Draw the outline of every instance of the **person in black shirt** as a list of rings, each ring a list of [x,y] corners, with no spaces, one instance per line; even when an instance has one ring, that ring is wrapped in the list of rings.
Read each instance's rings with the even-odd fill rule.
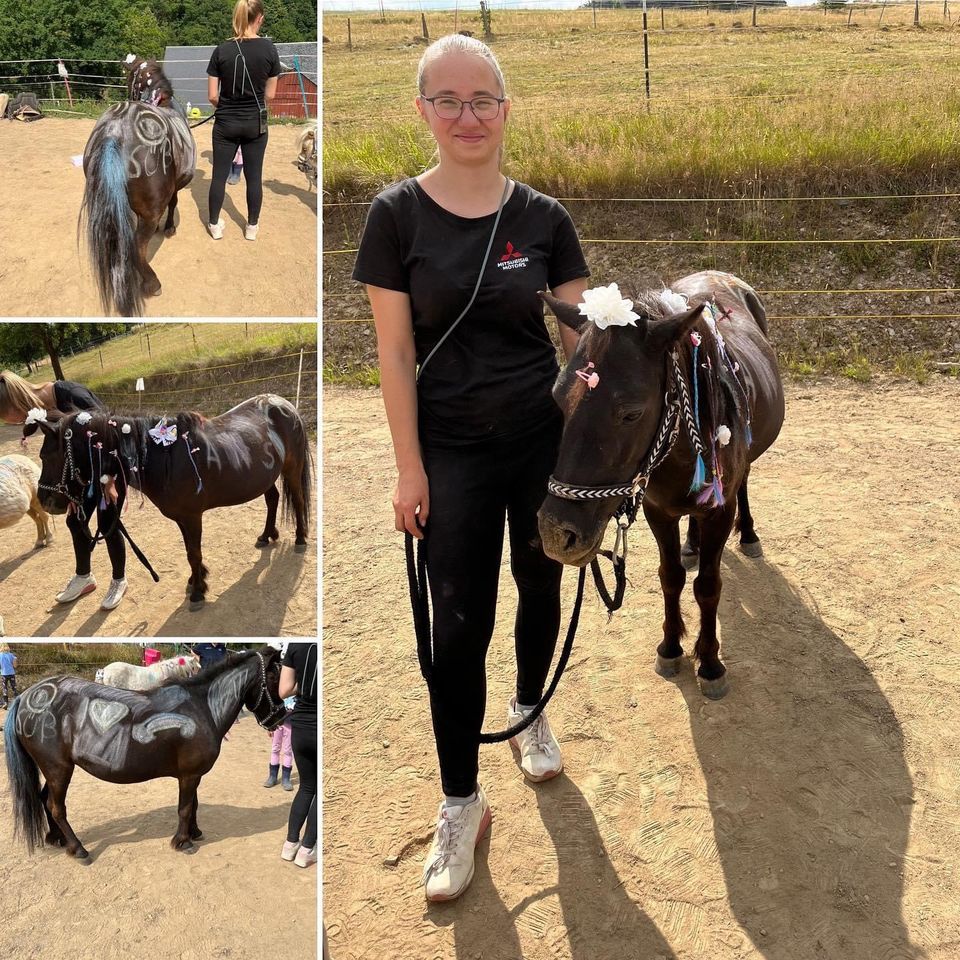
[[[511,108],[500,69],[489,47],[472,38],[452,34],[430,45],[420,62],[416,107],[437,142],[439,163],[424,173],[385,189],[371,205],[352,277],[366,285],[376,325],[382,389],[399,474],[393,500],[396,529],[422,538],[434,615],[431,709],[444,796],[423,880],[430,901],[457,898],[473,878],[473,848],[491,820],[486,798],[478,783],[478,740],[485,709],[485,656],[493,632],[505,516],[509,523],[511,568],[520,594],[514,631],[519,681],[506,715],[513,725],[539,701],[559,631],[561,566],[543,555],[535,518],[556,458],[563,420],[550,394],[559,368],[537,291],[550,288],[557,297],[577,304],[589,274],[572,221],[560,203],[504,176],[500,169],[504,127]],[[525,777],[536,782],[557,775],[563,767],[559,747],[543,715],[514,741]],[[559,334],[568,357],[576,345],[576,335],[562,326]]]
[[[287,839],[281,851],[281,858],[288,861],[294,860],[298,866],[305,867],[317,862],[317,719],[318,644],[314,642],[290,642],[283,657],[279,690],[280,697],[286,698],[296,694],[296,703],[290,718],[292,729],[292,747],[299,777],[299,790],[292,803],[288,823]],[[302,838],[299,833],[306,823]]]
[[[4,370],[0,375],[0,419],[7,423],[23,424],[31,409],[57,410],[64,414],[86,411],[103,412],[107,409],[88,388],[70,381],[57,381],[34,385],[9,370]],[[66,603],[74,601],[96,589],[96,580],[91,572],[92,549],[88,532],[70,502],[65,522],[72,538],[76,560],[75,573],[64,589],[56,595],[57,602]],[[127,589],[125,574],[125,544],[120,530],[114,529],[105,540],[112,567],[112,580],[100,608],[110,611],[118,606]],[[101,529],[112,529],[118,495],[112,478],[103,488],[108,507],[102,512]],[[94,515],[96,498],[88,506],[88,515]]]
[[[262,170],[268,135],[266,125],[266,105],[274,99],[281,67],[278,52],[270,39],[258,35],[264,24],[264,12],[261,0],[237,0],[233,15],[234,37],[216,47],[208,64],[208,98],[216,110],[213,134],[213,171],[209,195],[208,229],[214,239],[222,239],[224,227],[220,214],[224,199],[226,184],[238,146],[242,154],[248,214],[245,236],[251,241],[256,239],[262,202]]]

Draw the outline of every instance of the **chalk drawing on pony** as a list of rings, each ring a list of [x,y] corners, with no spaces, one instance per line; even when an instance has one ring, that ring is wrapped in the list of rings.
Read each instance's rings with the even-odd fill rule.
[[[42,506],[38,496],[38,485],[40,477],[40,468],[30,459],[21,455],[14,454],[0,457],[0,529],[11,527],[20,521],[23,516],[28,516],[36,523],[37,537],[34,545],[35,549],[45,547],[54,541],[49,516]]]
[[[45,843],[65,847],[68,854],[82,859],[88,855],[66,818],[66,792],[77,765],[93,776],[112,783],[137,783],[161,777],[173,777],[179,781],[178,828],[170,843],[175,850],[195,852],[195,842],[204,836],[197,823],[198,785],[217,760],[225,734],[244,704],[269,732],[281,724],[287,715],[279,693],[280,651],[269,648],[226,658],[219,664],[186,680],[167,680],[165,687],[143,692],[116,689],[70,677],[46,678],[13,701],[4,726],[5,755],[14,814],[14,836],[25,841],[30,852]],[[176,713],[168,707],[176,699]],[[41,790],[40,773],[46,780]],[[179,690],[175,698],[168,691]]]
[[[160,295],[161,283],[147,261],[147,243],[159,228],[164,211],[168,214],[163,229],[168,238],[176,233],[174,218],[179,192],[192,181],[196,162],[196,147],[183,106],[171,96],[150,94],[146,103],[142,98],[144,89],[166,91],[170,85],[156,61],[143,61],[130,55],[124,65],[130,75],[128,86],[130,99],[107,110],[97,121],[84,150],[83,165],[86,182],[77,231],[86,220],[86,237],[89,258],[104,312],[130,316],[142,315],[145,297]]]
[[[267,509],[266,522],[255,546],[264,547],[280,539],[276,521],[282,491],[283,517],[295,519],[295,553],[305,552],[312,505],[312,459],[305,425],[295,407],[283,398],[270,394],[244,401],[223,414],[209,419],[197,413],[180,413],[173,417],[127,417],[98,414],[80,424],[79,413],[26,425],[25,435],[41,429],[45,435],[40,453],[43,469],[39,485],[41,503],[52,513],[64,513],[68,503],[81,504],[86,491],[100,492],[99,503],[105,505],[106,478],[113,481],[119,494],[117,516],[121,516],[130,487],[150,499],[164,516],[175,521],[180,528],[191,569],[188,581],[191,609],[198,610],[207,591],[207,570],[202,557],[202,513],[209,509],[246,503],[263,495]]]

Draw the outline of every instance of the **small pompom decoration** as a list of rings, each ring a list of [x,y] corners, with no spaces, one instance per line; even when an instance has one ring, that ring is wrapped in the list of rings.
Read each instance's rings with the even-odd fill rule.
[[[111,478],[108,474],[103,474],[100,478],[100,482],[105,485],[109,483]]]
[[[128,423],[124,423],[121,428],[121,432],[126,435],[131,433],[131,425]]]
[[[76,422],[81,425],[84,425],[92,420],[92,415],[85,411],[77,414],[76,418]]]
[[[721,425],[717,428],[716,435],[716,439],[721,447],[728,445],[731,438],[731,430],[725,425]]]
[[[678,313],[687,310],[689,305],[686,297],[679,293],[675,293],[668,288],[661,291],[659,295],[659,300],[663,306],[674,313]]]

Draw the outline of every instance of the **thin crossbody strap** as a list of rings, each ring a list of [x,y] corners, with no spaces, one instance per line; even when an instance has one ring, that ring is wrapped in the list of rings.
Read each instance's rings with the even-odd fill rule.
[[[251,84],[251,89],[259,110],[264,109],[258,98],[251,78],[238,40],[235,38],[235,43],[237,47],[240,58],[243,64],[244,74],[246,79],[250,80]],[[234,82],[234,92],[235,90],[235,80]],[[243,91],[243,85],[242,87],[241,94]]]
[[[415,378],[419,380],[427,364],[439,348],[460,322],[472,306],[476,298],[486,268],[487,260],[489,256],[509,190],[512,182],[507,178],[497,211],[494,223],[482,261],[480,271],[471,298],[461,313],[455,320],[420,365]]]

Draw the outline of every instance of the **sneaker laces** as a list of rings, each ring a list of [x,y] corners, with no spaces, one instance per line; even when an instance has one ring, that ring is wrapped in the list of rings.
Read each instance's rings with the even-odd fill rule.
[[[428,860],[424,870],[423,879],[424,883],[429,879],[430,875],[443,869],[450,857],[456,853],[464,826],[462,811],[455,819],[448,819],[446,809],[441,816],[435,835],[435,851],[432,859]]]
[[[540,752],[549,757],[553,755],[554,751],[550,730],[546,722],[545,714],[541,713],[533,723],[527,728],[530,744]]]

